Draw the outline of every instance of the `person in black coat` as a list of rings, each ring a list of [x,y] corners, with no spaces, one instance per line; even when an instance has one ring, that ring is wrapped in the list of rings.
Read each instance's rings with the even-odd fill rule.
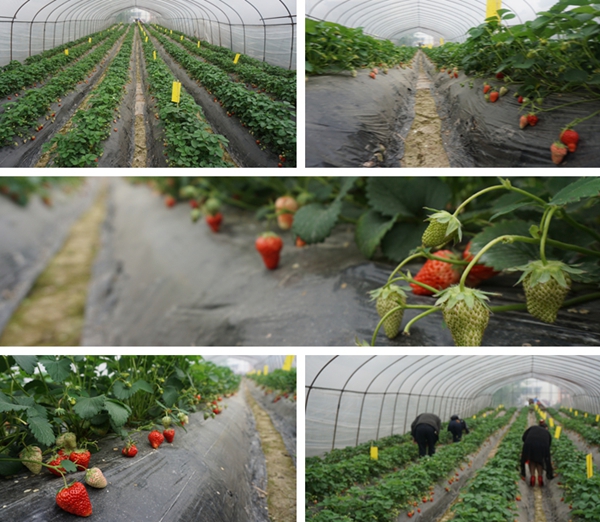
[[[455,443],[460,441],[462,437],[463,432],[467,434],[469,433],[469,431],[465,421],[460,419],[458,415],[453,415],[448,425],[448,431],[452,432],[453,442]]]
[[[419,415],[418,415],[411,425],[411,434],[414,440],[418,444],[419,450],[419,456],[432,455],[435,453],[435,445],[439,438],[439,434],[441,430],[441,420],[437,415],[429,413],[424,413]]]
[[[551,460],[550,450],[552,438],[545,424],[530,426],[524,433],[522,439],[524,443],[521,456],[521,477],[526,478],[525,464],[529,463],[530,477],[530,485],[534,487],[536,474],[537,474],[539,486],[543,486],[543,470],[545,469],[548,480],[553,479],[553,472]]]

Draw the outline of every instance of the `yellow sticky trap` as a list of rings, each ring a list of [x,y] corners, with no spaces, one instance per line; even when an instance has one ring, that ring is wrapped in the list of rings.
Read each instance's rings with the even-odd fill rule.
[[[172,98],[172,102],[176,103],[180,103],[181,89],[181,83],[176,81],[174,83],[173,81]]]
[[[578,416],[578,412],[577,409],[574,413],[575,416]]]
[[[235,57],[233,61],[234,64],[237,64],[240,57],[241,56],[239,52]]]
[[[286,356],[282,369],[284,371],[290,371],[292,367],[293,361],[295,356],[293,355],[289,355],[287,356]]]
[[[88,43],[92,43],[92,38],[91,37],[88,39]]]
[[[573,412],[573,409],[572,406],[569,410],[569,412]]]
[[[370,458],[373,460],[378,460],[378,447],[372,446],[370,449]]]
[[[155,60],[157,59],[157,55],[156,51],[153,51],[153,59]]]
[[[69,54],[69,49],[65,49],[64,53],[67,57]]]
[[[600,422],[600,415],[596,415],[596,422]]]
[[[486,15],[486,19],[494,17],[499,19],[497,11],[501,8],[502,4],[501,0],[487,0]]]
[[[593,477],[593,459],[592,454],[587,454],[586,457],[586,464],[587,478],[589,479]]]
[[[170,30],[170,34],[173,34],[173,32],[174,31]]]
[[[550,428],[554,428],[554,422],[553,418],[549,418],[549,424]]]
[[[198,41],[197,46],[199,49],[200,47],[200,41]]]
[[[584,414],[584,418],[587,418],[588,417],[588,413],[586,411]]]
[[[484,413],[483,416],[483,418],[486,418],[487,414],[488,413]]]
[[[444,38],[440,37],[440,43],[439,41],[440,46],[443,46],[444,44]]]
[[[147,37],[149,36],[146,36],[145,41],[145,43],[148,43],[149,38]]]
[[[264,370],[263,368],[264,375],[268,375],[269,369],[268,365],[264,365]]]
[[[476,419],[476,415],[473,415],[472,418],[475,419]]]
[[[183,35],[180,36],[180,41],[183,41]]]
[[[560,438],[561,431],[562,427],[561,426],[557,426],[555,432],[555,438],[558,439]]]

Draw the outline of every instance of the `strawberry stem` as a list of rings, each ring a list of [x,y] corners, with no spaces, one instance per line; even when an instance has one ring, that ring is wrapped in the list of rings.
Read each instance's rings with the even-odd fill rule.
[[[511,242],[519,236],[506,235],[498,237],[491,241],[480,250],[474,257],[466,268],[462,275],[459,283],[461,292],[465,290],[465,285],[468,275],[470,271],[477,263],[481,257],[485,252],[491,248],[496,244],[500,242]]]
[[[559,209],[561,213],[561,217],[571,225],[576,228],[578,228],[583,231],[587,233],[593,237],[600,242],[600,235],[594,230],[586,226],[581,224],[574,219],[566,212],[564,208]]]
[[[565,300],[561,306],[561,308],[564,308],[600,299],[600,292],[594,292],[575,298],[569,300]],[[490,310],[494,313],[512,311],[516,311],[525,310],[527,306],[525,302],[520,304],[513,304],[507,305],[491,306]]]
[[[391,284],[390,283],[393,278],[402,268],[404,266],[408,263],[414,259],[416,259],[425,256],[424,252],[419,252],[408,257],[401,262],[394,270],[390,275],[388,279],[388,284]]]
[[[404,334],[409,334],[410,332],[410,327],[419,320],[434,312],[441,311],[441,307],[434,307],[436,306],[432,307],[428,310],[416,316],[407,323],[403,331]]]
[[[540,257],[544,266],[547,265],[546,253],[545,252],[549,229],[549,228],[553,213],[559,208],[553,206],[546,209],[542,218],[543,228],[542,235],[540,243]]]

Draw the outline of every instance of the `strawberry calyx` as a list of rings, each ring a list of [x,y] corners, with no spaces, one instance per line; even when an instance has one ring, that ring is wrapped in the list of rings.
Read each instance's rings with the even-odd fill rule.
[[[461,290],[460,285],[454,285],[439,292],[435,295],[438,299],[435,304],[437,306],[442,306],[448,310],[456,306],[459,302],[464,301],[469,309],[473,309],[477,300],[489,310],[489,306],[486,301],[490,301],[488,296],[493,295],[500,295],[496,293],[488,292],[466,287]]]
[[[584,273],[584,271],[570,266],[560,261],[552,260],[544,262],[542,260],[532,261],[527,264],[520,267],[516,267],[511,271],[524,271],[515,286],[521,283],[526,277],[530,276],[528,284],[531,288],[539,284],[544,284],[553,278],[562,288],[569,288],[569,284],[565,274],[579,274]]]
[[[399,306],[401,303],[400,299],[407,297],[405,292],[402,288],[394,284],[383,286],[369,292],[370,297],[371,295],[371,300],[376,300],[379,298],[388,299],[390,298],[398,301]]]

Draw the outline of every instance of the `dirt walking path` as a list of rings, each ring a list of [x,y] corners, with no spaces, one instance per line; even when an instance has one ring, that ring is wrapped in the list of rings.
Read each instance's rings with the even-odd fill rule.
[[[431,94],[431,82],[423,66],[424,55],[420,51],[415,62],[419,69],[419,76],[417,82],[417,90],[415,106],[415,117],[405,142],[405,151],[400,165],[405,168],[418,167],[446,168],[450,166],[443,144],[441,134],[441,121],[437,111],[435,101]]]
[[[141,51],[140,33],[136,31],[135,35],[134,54],[139,58],[136,60],[135,79],[136,84],[135,105],[134,142],[134,155],[132,165],[133,168],[144,168],[148,166],[147,143],[145,120],[146,103],[143,85],[142,84],[142,72],[140,62],[143,57]]]
[[[100,229],[105,217],[106,191],[104,186],[94,204],[73,226],[62,248],[39,277],[26,298],[22,302],[7,325],[0,339],[0,346],[79,346],[84,319],[86,301],[92,266],[100,242]]]
[[[266,492],[270,521],[275,522],[296,522],[296,470],[279,433],[274,427],[268,414],[258,404],[254,399],[248,389],[244,386],[245,397],[253,412],[266,461],[268,483]]]

